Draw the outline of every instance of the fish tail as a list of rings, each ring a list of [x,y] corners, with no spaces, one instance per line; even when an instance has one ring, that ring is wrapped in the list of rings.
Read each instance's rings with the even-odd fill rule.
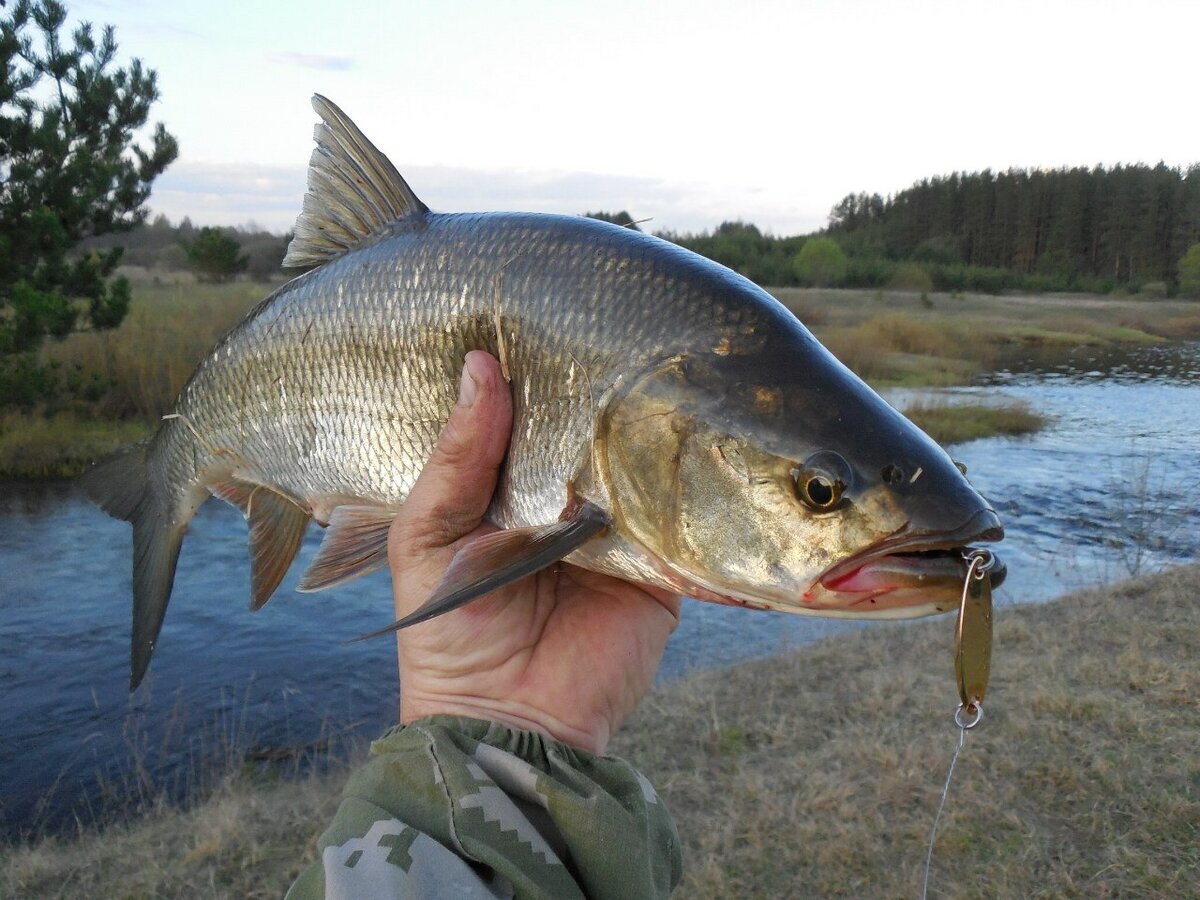
[[[182,541],[195,507],[181,511],[164,484],[157,478],[149,465],[153,439],[147,439],[123,449],[98,463],[81,477],[80,482],[88,497],[110,515],[130,522],[133,527],[133,610],[130,690],[135,690],[145,675],[163,620],[170,595]]]

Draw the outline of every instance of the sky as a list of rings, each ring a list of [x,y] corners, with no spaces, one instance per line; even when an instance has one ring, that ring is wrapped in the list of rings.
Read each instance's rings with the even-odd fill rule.
[[[160,97],[151,114],[180,140],[180,157],[155,184],[149,206],[175,220],[288,230],[300,209],[315,117],[308,98],[317,91],[337,103],[392,160],[424,203],[438,211],[509,209],[577,214],[589,210],[627,210],[650,230],[698,231],[738,218],[780,235],[822,228],[831,207],[849,192],[893,193],[924,177],[957,171],[1163,161],[1178,167],[1200,162],[1196,53],[1200,2],[1137,2],[920,2],[916,0],[817,2],[672,2],[490,0],[486,2],[229,2],[225,0],[66,0],[71,19],[115,26],[122,60],[137,56],[158,73]]]

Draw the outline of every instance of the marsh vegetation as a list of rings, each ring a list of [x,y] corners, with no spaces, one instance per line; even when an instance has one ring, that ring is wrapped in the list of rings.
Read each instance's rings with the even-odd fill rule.
[[[781,288],[774,291],[839,358],[875,387],[965,384],[997,367],[1018,366],[1030,355],[1064,355],[1082,346],[1144,345],[1162,341],[1200,339],[1200,305],[1186,301],[1103,298],[921,294],[906,290],[884,291]],[[191,275],[157,275],[130,269],[134,300],[126,320],[113,331],[79,333],[46,345],[41,353],[62,384],[54,401],[0,407],[0,477],[31,478],[64,477],[76,474],[94,459],[150,432],[159,417],[170,411],[180,387],[219,337],[272,288],[258,282],[198,283]],[[935,438],[946,442],[1012,431],[1014,417],[996,421],[994,412],[972,414],[970,425],[963,424],[964,413],[948,410],[925,416]]]

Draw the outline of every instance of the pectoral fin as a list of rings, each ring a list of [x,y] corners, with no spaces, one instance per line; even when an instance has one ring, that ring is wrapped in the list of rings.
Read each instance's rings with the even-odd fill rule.
[[[499,531],[471,541],[457,552],[430,598],[418,609],[384,629],[356,638],[362,640],[383,635],[427,620],[459,607],[494,590],[540,570],[560,560],[605,529],[609,523],[608,517],[600,508],[585,501],[570,518],[547,525]]]
[[[395,508],[376,506],[353,506],[347,505],[334,508],[318,553],[302,577],[297,589],[302,592],[315,592],[349,581],[386,565],[388,532],[397,513]]]

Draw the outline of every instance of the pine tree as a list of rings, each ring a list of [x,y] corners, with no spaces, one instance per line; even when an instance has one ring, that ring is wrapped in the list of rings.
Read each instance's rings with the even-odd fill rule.
[[[241,249],[239,242],[219,228],[213,227],[201,227],[193,240],[183,244],[191,267],[201,281],[218,282],[225,282],[246,269],[249,257],[240,253]]]
[[[146,149],[133,142],[132,134],[146,123],[157,92],[155,73],[135,58],[126,69],[115,67],[117,48],[114,30],[106,26],[98,36],[86,22],[65,33],[66,8],[56,0],[18,0],[0,22],[0,161],[0,391],[9,399],[49,391],[51,382],[29,356],[47,335],[61,337],[82,325],[95,329],[114,328],[123,318],[130,302],[129,285],[123,278],[109,279],[122,256],[119,248],[72,256],[71,251],[83,238],[131,228],[143,220],[151,183],[177,155],[177,143],[159,123]]]

